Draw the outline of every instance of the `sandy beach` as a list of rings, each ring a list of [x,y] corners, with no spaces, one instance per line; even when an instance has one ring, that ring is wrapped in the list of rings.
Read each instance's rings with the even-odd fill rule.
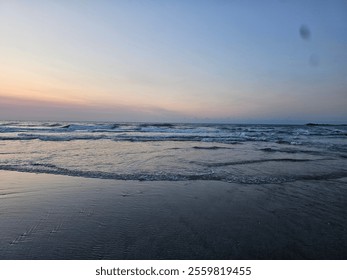
[[[290,182],[279,184],[253,185],[208,181],[176,182],[150,182],[105,180],[45,174],[36,174],[7,171],[0,171],[0,259],[213,259],[347,259],[347,226],[346,203],[347,199],[346,178],[321,181]]]

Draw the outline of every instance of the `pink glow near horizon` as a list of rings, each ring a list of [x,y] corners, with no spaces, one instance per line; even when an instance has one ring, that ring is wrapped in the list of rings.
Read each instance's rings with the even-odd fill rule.
[[[254,120],[321,121],[347,122],[346,52],[347,35],[343,27],[347,22],[347,6],[339,1],[317,3],[316,9],[321,12],[313,15],[309,6],[299,6],[293,3],[275,3],[264,7],[255,3],[251,6],[238,3],[218,4],[190,1],[186,3],[162,5],[139,0],[135,6],[129,3],[87,2],[83,5],[79,3],[61,2],[57,3],[41,1],[6,1],[0,3],[0,35],[2,39],[0,46],[0,119],[82,119],[136,121],[158,120],[177,121],[220,120],[241,121]],[[299,32],[303,22],[307,22],[310,38],[300,38]]]

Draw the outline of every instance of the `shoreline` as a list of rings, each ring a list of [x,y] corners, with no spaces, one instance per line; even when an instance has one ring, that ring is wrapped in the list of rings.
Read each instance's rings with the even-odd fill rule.
[[[347,198],[346,178],[316,182],[310,181],[260,185],[252,185],[211,181],[185,181],[181,182],[149,181],[121,181],[105,179],[84,178],[59,175],[26,173],[11,171],[0,171],[1,180],[0,187],[1,210],[0,221],[0,259],[184,259],[347,259],[347,243],[345,230],[347,226],[346,209],[344,202]]]

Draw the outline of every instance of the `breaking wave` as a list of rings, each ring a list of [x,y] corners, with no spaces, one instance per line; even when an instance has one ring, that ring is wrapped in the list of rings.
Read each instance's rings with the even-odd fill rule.
[[[191,141],[217,143],[234,144],[249,142],[266,142],[289,145],[300,145],[315,144],[316,138],[333,139],[346,139],[347,131],[347,126],[330,126],[326,127],[314,126],[282,126],[260,125],[249,125],[185,124],[163,123],[85,123],[47,122],[43,123],[37,122],[0,122],[0,140],[12,140],[27,141],[31,140],[50,141],[96,140],[106,139],[116,141],[144,142],[151,141]]]

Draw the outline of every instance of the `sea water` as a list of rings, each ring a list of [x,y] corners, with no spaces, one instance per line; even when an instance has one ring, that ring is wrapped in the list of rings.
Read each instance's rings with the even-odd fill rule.
[[[63,122],[4,122],[0,123],[0,232],[0,259],[346,259],[347,197],[347,126],[190,124]]]
[[[31,122],[1,121],[0,126],[0,170],[9,170],[27,172],[56,174],[92,178],[149,181],[175,181],[208,180],[252,184],[278,183],[305,180],[326,180],[347,177],[347,126],[271,125],[200,124],[160,123],[121,123],[99,122]]]

